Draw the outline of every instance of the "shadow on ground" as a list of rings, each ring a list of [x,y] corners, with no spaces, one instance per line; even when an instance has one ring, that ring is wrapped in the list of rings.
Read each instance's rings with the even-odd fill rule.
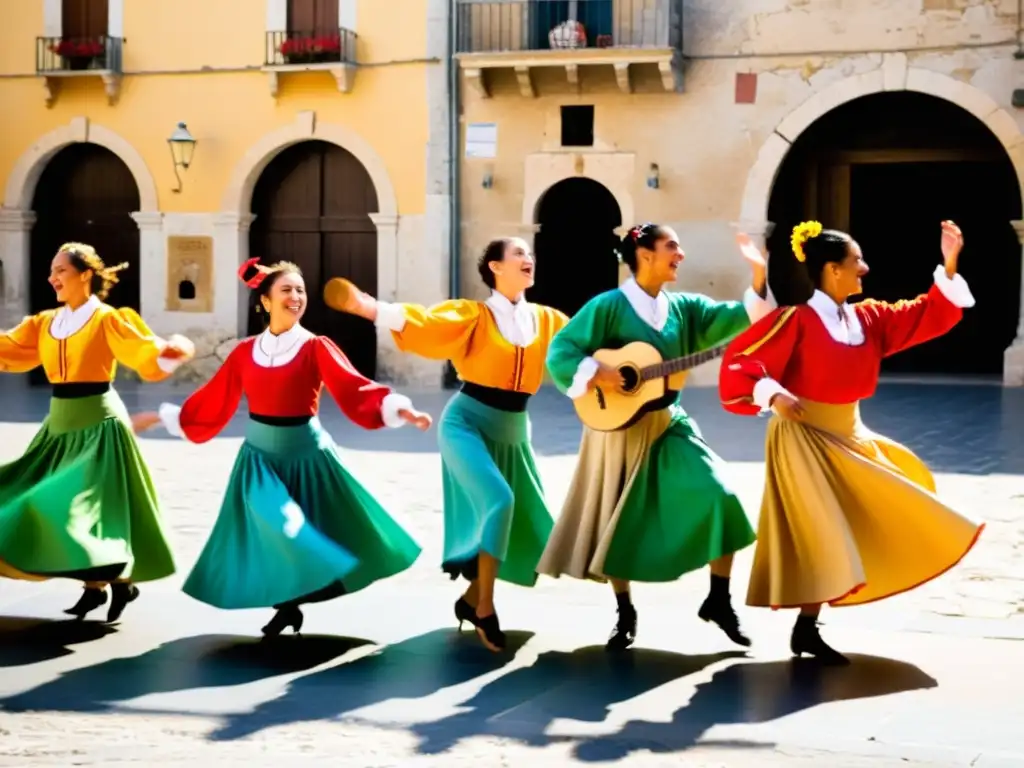
[[[73,619],[57,621],[35,618],[11,617],[0,617],[0,668],[23,666],[49,661],[75,653],[71,646],[93,642],[117,631],[115,627],[103,623]]]

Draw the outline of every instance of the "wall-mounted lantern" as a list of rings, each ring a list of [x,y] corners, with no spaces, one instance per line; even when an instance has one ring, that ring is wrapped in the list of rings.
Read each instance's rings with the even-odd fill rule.
[[[647,186],[651,189],[659,189],[660,185],[660,173],[659,166],[655,163],[651,163],[647,179]]]
[[[181,192],[182,187],[181,178],[178,173],[178,167],[186,170],[190,167],[197,142],[188,130],[185,122],[179,122],[176,128],[167,140],[170,148],[174,165],[174,172],[179,186],[171,191],[177,193]]]
[[[490,189],[493,187],[494,179],[492,170],[489,169],[484,172],[484,174],[482,178],[481,185],[484,189]]]

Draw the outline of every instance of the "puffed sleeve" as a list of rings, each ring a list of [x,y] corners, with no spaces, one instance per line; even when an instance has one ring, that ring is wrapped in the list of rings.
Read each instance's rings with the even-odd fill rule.
[[[915,299],[890,303],[868,300],[853,305],[865,328],[866,335],[877,343],[883,357],[887,357],[914,346],[924,343],[947,333],[961,320],[964,308],[974,307],[975,300],[965,280],[958,273],[951,279],[946,275],[944,267],[940,265],[936,268],[933,285],[928,292]]]
[[[795,307],[776,309],[730,342],[724,356],[719,375],[719,392],[722,405],[727,411],[740,415],[755,415],[769,409],[772,398],[777,394],[789,394],[780,382],[784,379],[786,369],[800,335],[800,326]]]
[[[457,360],[465,356],[482,309],[480,302],[464,299],[457,299],[443,302],[428,308],[421,305],[378,302],[376,325],[391,331],[399,349],[430,359],[441,360]]]
[[[162,424],[171,435],[184,438],[193,443],[204,443],[216,437],[228,423],[237,411],[243,392],[241,369],[243,355],[251,354],[251,344],[240,344],[231,352],[212,378],[190,395],[180,407],[169,403],[162,404],[158,411]]]
[[[589,301],[557,332],[549,345],[546,360],[547,367],[555,386],[573,400],[585,394],[588,384],[598,370],[598,362],[590,355],[604,347],[609,331],[613,300],[611,293],[596,296]]]
[[[4,372],[19,373],[30,371],[41,364],[38,348],[39,333],[42,322],[42,315],[36,315],[24,318],[20,324],[10,331],[0,334],[0,371]]]
[[[331,340],[325,337],[316,337],[313,341],[318,369],[324,385],[347,417],[359,426],[370,430],[385,427],[402,427],[406,422],[397,414],[401,410],[412,409],[412,404],[408,397],[394,392],[389,387],[371,380],[359,373],[339,347]]]
[[[166,341],[154,334],[142,318],[135,311],[128,308],[122,308],[106,312],[102,320],[102,326],[106,341],[116,361],[121,364],[137,372],[144,381],[156,382],[165,379],[177,368],[181,361],[160,359],[160,355],[166,345]]]
[[[720,301],[702,294],[680,293],[669,293],[669,299],[683,318],[691,347],[680,354],[688,354],[716,346],[734,337],[771,312],[771,305],[749,288],[744,292],[742,301]]]

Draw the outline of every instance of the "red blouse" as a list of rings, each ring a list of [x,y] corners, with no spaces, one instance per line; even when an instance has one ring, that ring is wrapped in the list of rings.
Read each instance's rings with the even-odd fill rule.
[[[199,443],[212,439],[223,429],[237,411],[242,395],[246,397],[250,413],[263,416],[286,417],[317,415],[322,385],[326,387],[347,417],[365,429],[383,428],[382,403],[391,392],[390,388],[366,378],[356,370],[338,346],[327,337],[319,336],[306,341],[293,360],[279,367],[267,367],[257,364],[253,358],[254,337],[243,341],[234,349],[214,376],[183,403],[179,417],[182,432],[190,442]]]
[[[730,344],[724,356],[719,378],[720,398],[726,410],[741,415],[756,415],[761,409],[753,400],[754,387],[762,378],[772,378],[795,396],[822,403],[840,404],[858,401],[875,394],[882,359],[945,334],[962,318],[962,309],[951,302],[934,284],[928,293],[913,300],[890,303],[867,300],[853,306],[864,332],[865,342],[853,347],[832,338],[814,309],[807,305],[777,309],[742,333]]]

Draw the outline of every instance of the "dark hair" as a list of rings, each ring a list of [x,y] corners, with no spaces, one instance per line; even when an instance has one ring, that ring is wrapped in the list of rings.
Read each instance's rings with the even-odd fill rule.
[[[827,263],[841,263],[846,259],[849,253],[849,246],[852,240],[850,235],[842,231],[827,229],[822,230],[820,234],[807,240],[803,243],[802,248],[805,258],[803,265],[812,284],[815,289],[820,289],[822,273]]]
[[[637,247],[642,247],[653,250],[658,240],[664,238],[664,232],[660,225],[648,222],[631,228],[622,238],[616,250],[621,261],[626,264],[634,274],[637,269]]]
[[[296,274],[302,277],[302,271],[294,262],[280,261],[266,267],[253,262],[238,276],[247,284],[259,275],[263,276],[257,285],[252,289],[255,312],[264,312],[261,300],[262,297],[268,297],[273,286],[280,277],[286,274]]]
[[[495,275],[488,265],[492,262],[500,262],[504,260],[505,253],[512,241],[512,238],[501,238],[490,241],[485,248],[478,262],[478,271],[483,282],[489,289],[494,290],[496,286]]]
[[[67,256],[69,264],[80,274],[90,270],[93,272],[90,282],[90,292],[101,300],[105,300],[110,290],[118,281],[117,273],[129,266],[127,262],[111,267],[106,266],[93,247],[82,243],[70,242],[62,245],[58,250],[58,254],[63,253]]]

